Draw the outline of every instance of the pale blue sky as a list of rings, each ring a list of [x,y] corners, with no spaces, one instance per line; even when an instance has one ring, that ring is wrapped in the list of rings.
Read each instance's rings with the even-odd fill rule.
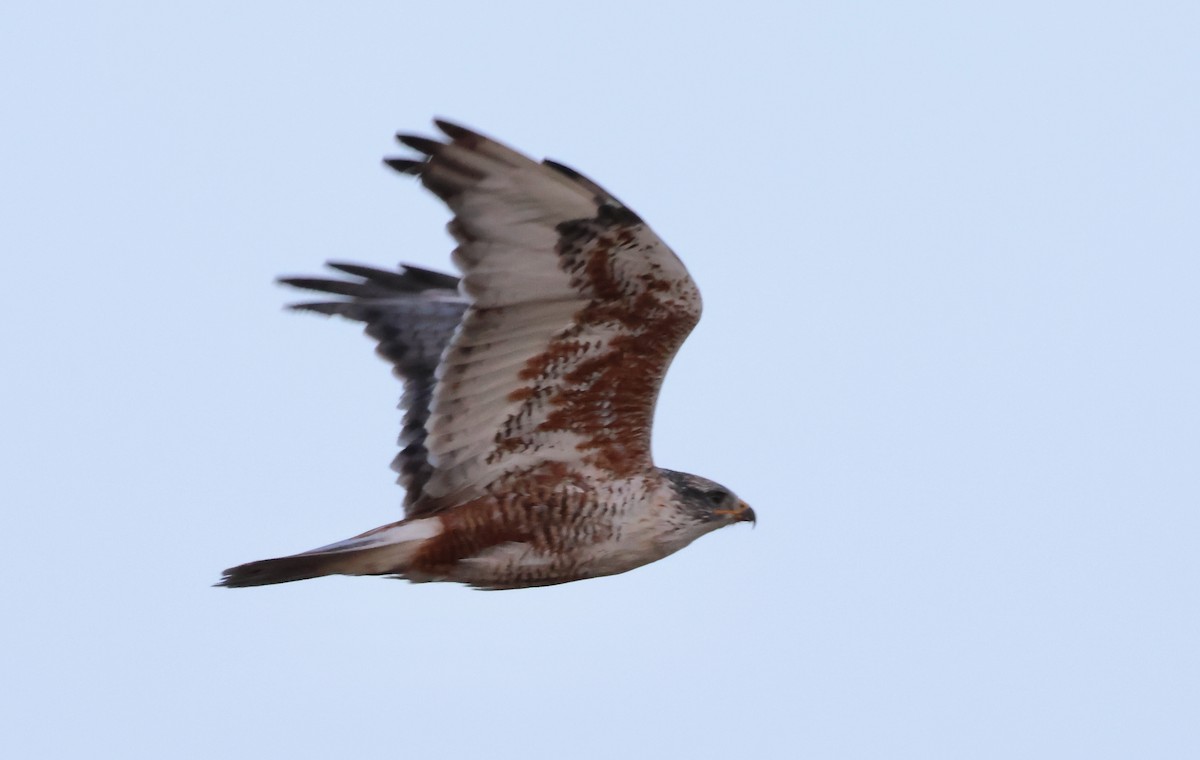
[[[1193,3],[739,3],[735,4],[357,3],[317,10],[294,3],[26,3],[0,10],[2,315],[4,599],[0,753],[6,757],[969,758],[1200,757],[1200,7]],[[239,592],[209,588],[227,565],[324,544],[397,518],[401,493],[391,480],[397,385],[352,324],[283,312],[275,275],[316,273],[326,258],[449,267],[444,210],[415,184],[380,167],[395,130],[427,130],[431,115],[447,116],[591,174],[646,217],[687,263],[705,295],[706,317],[677,360],[660,403],[654,447],[660,463],[725,481],[756,507],[760,525],[719,531],[672,558],[626,575],[534,591],[481,593],[454,586],[337,578]]]

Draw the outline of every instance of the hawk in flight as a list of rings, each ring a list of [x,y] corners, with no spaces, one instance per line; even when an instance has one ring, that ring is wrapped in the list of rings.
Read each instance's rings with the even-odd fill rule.
[[[455,214],[447,228],[458,245],[452,255],[462,279],[412,266],[390,271],[343,263],[329,263],[344,279],[286,278],[287,285],[341,297],[292,307],[360,321],[404,386],[401,450],[392,463],[405,490],[405,519],[311,551],[244,564],[225,571],[220,585],[238,587],[279,583],[334,574],[395,576],[414,581],[454,581],[492,590],[548,585],[625,572],[667,556],[717,528],[756,518],[751,508],[728,489],[705,478],[654,466],[651,455],[651,429],[657,396],[671,359],[701,316],[701,296],[682,263],[639,216],[596,183],[556,161],[536,161],[467,128],[437,120],[443,139],[398,135],[420,157],[384,159],[392,169],[417,178]]]

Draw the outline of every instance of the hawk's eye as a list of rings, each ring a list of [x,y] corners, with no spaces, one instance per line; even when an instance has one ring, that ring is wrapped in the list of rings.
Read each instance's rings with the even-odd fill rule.
[[[729,495],[726,491],[719,489],[714,489],[706,492],[705,496],[708,501],[715,506],[722,506],[727,500]]]

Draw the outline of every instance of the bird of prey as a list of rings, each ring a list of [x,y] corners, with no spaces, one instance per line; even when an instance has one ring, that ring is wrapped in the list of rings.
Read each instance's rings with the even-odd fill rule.
[[[238,587],[272,584],[335,574],[393,576],[415,581],[452,581],[490,590],[541,586],[621,573],[663,558],[715,529],[756,518],[751,508],[728,489],[706,478],[654,466],[651,455],[651,427],[658,394],[669,363],[702,314],[700,294],[680,260],[637,214],[593,181],[559,162],[537,161],[467,128],[439,120],[440,139],[403,134],[396,138],[420,156],[383,160],[399,173],[416,177],[454,213],[447,227],[457,244],[452,256],[462,278],[405,265],[394,271],[330,262],[342,279],[284,278],[285,284],[340,297],[291,307],[360,321],[403,384],[401,450],[392,463],[405,490],[405,519],[308,552],[248,563],[226,570],[219,585]]]

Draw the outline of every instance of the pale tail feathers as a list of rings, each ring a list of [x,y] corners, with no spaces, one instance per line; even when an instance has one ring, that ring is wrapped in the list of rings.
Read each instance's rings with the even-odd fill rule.
[[[217,585],[228,587],[241,587],[276,584],[330,575],[402,575],[424,543],[442,533],[441,518],[432,517],[413,521],[405,521],[381,527],[347,540],[298,554],[247,563],[224,571],[223,578]]]

